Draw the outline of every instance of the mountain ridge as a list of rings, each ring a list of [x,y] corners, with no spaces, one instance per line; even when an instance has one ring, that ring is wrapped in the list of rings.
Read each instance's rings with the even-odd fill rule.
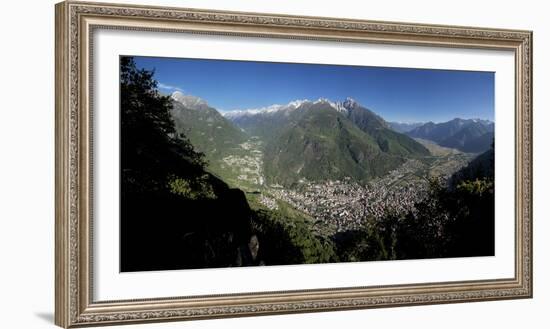
[[[352,97],[348,97],[343,101],[338,101],[336,102],[332,101],[327,98],[319,98],[314,101],[307,99],[298,99],[291,101],[286,104],[274,104],[264,107],[241,110],[223,111],[225,112],[220,113],[225,117],[232,119],[238,118],[243,116],[264,115],[270,114],[274,114],[278,112],[298,109],[302,104],[307,103],[327,103],[331,105],[335,110],[340,111],[344,111],[346,107],[351,105],[357,103]]]
[[[464,152],[475,153],[479,153],[489,149],[494,137],[494,122],[488,120],[476,119],[466,119],[456,118],[449,121],[440,123],[429,122],[406,133],[410,137],[430,140],[442,146],[459,149]]]
[[[267,144],[265,154],[266,175],[269,182],[288,186],[302,178],[313,181],[340,179],[350,177],[363,182],[392,170],[404,162],[403,158],[382,151],[377,140],[373,137],[359,128],[341,112],[334,111],[328,103],[318,102],[303,110],[302,114],[296,122],[285,128],[281,134]]]
[[[188,138],[195,149],[205,154],[209,170],[217,175],[221,175],[224,171],[224,158],[231,156],[242,150],[242,144],[249,140],[249,136],[230,121],[223,117],[216,109],[209,106],[207,102],[197,97],[189,96],[184,98],[180,97],[172,97],[172,110],[170,111],[175,127],[176,133],[185,135]]]

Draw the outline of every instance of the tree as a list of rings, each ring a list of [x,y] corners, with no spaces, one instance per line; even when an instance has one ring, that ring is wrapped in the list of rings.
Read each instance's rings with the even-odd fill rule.
[[[120,62],[121,154],[121,271],[158,270],[231,266],[236,258],[238,247],[250,241],[250,209],[242,191],[230,188],[223,182],[207,172],[203,154],[195,150],[189,140],[183,135],[177,135],[171,118],[172,100],[158,92],[154,72],[137,68],[133,57],[122,57]]]
[[[170,98],[159,93],[157,87],[157,81],[153,80],[154,71],[138,69],[132,57],[122,57],[120,66],[121,112],[121,161],[122,187],[125,192],[131,193],[140,191],[144,192],[159,191],[166,187],[170,175],[189,177],[202,170],[205,164],[203,154],[195,151],[190,142],[182,135],[176,135],[174,124],[170,114],[172,106]]]
[[[252,214],[252,220],[254,232],[262,242],[263,246],[260,250],[260,254],[266,265],[279,265],[321,263],[334,262],[338,260],[334,251],[334,247],[332,241],[314,234],[310,225],[302,219],[279,212],[265,209],[257,209]]]

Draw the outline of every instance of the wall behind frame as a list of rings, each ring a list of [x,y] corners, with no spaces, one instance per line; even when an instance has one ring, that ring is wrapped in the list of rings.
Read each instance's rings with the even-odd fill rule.
[[[0,305],[2,312],[0,328],[53,328],[54,256],[53,250],[54,214],[54,1],[33,0],[4,3],[0,15],[0,33],[2,48],[0,52],[0,258],[1,265],[0,278]],[[549,322],[544,313],[550,303],[550,266],[548,262],[550,241],[546,236],[550,233],[550,203],[545,200],[549,178],[550,158],[545,151],[544,141],[550,140],[550,131],[545,123],[550,121],[550,94],[544,91],[550,84],[550,62],[550,22],[546,19],[544,2],[532,0],[519,1],[478,1],[466,0],[458,2],[426,1],[378,1],[370,3],[348,0],[333,1],[295,0],[233,1],[198,0],[186,1],[164,0],[148,1],[142,0],[116,1],[102,0],[112,2],[303,15],[328,16],[377,20],[525,29],[534,30],[534,252],[534,299],[400,308],[262,317],[128,326],[122,328],[271,328],[292,327],[325,328],[344,327],[348,328],[379,327],[393,328],[404,325],[411,327],[436,328],[494,327],[503,328],[545,328]]]

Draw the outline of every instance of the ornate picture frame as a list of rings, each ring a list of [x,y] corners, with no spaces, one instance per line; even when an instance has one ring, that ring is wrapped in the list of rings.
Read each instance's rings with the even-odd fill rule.
[[[532,32],[526,31],[326,18],[156,7],[66,1],[56,5],[56,73],[55,194],[56,198],[55,257],[55,324],[65,328],[82,326],[184,320],[357,309],[526,298],[531,298],[533,290],[532,209]],[[247,292],[194,296],[182,296],[98,301],[93,298],[93,256],[94,248],[92,232],[94,226],[93,159],[93,64],[92,51],[95,32],[102,29],[157,32],[268,38],[279,40],[318,40],[336,43],[378,44],[439,47],[446,49],[466,49],[503,50],[513,52],[515,61],[515,138],[515,166],[514,277],[442,282],[399,284],[259,292]]]

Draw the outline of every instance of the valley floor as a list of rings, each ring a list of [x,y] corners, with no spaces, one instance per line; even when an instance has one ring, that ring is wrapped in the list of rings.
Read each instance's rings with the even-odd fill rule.
[[[302,180],[290,187],[285,187],[278,185],[268,185],[262,171],[263,164],[261,146],[261,142],[255,137],[240,145],[240,149],[222,159],[219,175],[231,185],[247,192],[252,205],[277,211],[282,207],[294,209],[310,222],[312,230],[323,236],[330,236],[339,232],[357,229],[365,226],[368,219],[381,220],[388,211],[399,213],[414,211],[414,205],[426,197],[430,179],[446,179],[466,165],[475,156],[452,149],[444,148],[428,141],[418,140],[431,151],[432,156],[416,159],[411,159],[385,176],[374,179],[363,186],[350,178],[320,182],[313,182]]]

